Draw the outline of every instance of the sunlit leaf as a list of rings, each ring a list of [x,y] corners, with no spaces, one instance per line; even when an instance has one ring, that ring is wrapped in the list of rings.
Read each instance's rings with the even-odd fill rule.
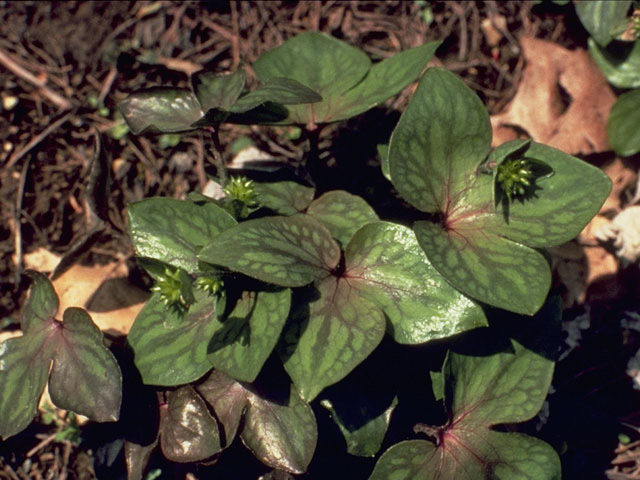
[[[607,135],[612,148],[621,156],[630,156],[640,151],[640,122],[640,88],[626,93],[620,96],[612,108],[610,114],[607,127]]]
[[[636,41],[629,46],[622,46],[618,45],[615,50],[603,48],[590,38],[588,41],[589,51],[599,69],[600,69],[610,83],[619,88],[636,88],[640,87],[640,41]]]

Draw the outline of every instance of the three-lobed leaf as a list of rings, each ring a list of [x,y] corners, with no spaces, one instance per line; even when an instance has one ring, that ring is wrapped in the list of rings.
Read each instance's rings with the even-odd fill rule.
[[[540,410],[552,379],[554,363],[547,353],[554,348],[548,345],[541,351],[531,346],[525,347],[519,340],[511,339],[510,347],[489,355],[485,352],[449,353],[443,369],[443,376],[446,383],[445,401],[450,419],[446,426],[426,428],[435,438],[435,442],[420,440],[405,441],[391,447],[379,460],[370,479],[377,480],[392,478],[399,480],[420,479],[506,479],[517,478],[543,480],[560,478],[560,461],[554,449],[542,441],[523,434],[498,432],[492,429],[494,425],[527,421]],[[536,319],[536,327],[550,327],[551,322],[558,326],[561,310],[560,302],[553,302],[544,308]],[[525,337],[529,343],[532,336],[529,331]]]
[[[503,154],[548,167],[552,174],[537,177],[524,196],[495,203],[497,182],[480,168],[490,151],[491,129],[487,113],[477,96],[454,75],[442,69],[430,69],[423,77],[417,90],[392,135],[389,151],[389,165],[392,182],[401,195],[417,208],[430,215],[431,219],[418,221],[414,227],[419,242],[433,266],[458,290],[483,302],[519,313],[534,314],[543,303],[550,285],[550,270],[544,257],[532,248],[556,245],[574,237],[598,210],[610,190],[610,181],[602,171],[555,149],[534,143],[517,143],[501,150]]]
[[[301,399],[294,388],[290,388],[285,398],[276,401],[262,396],[248,389],[240,383],[230,378],[221,372],[215,371],[195,388],[211,406],[222,423],[227,446],[232,442],[237,430],[241,427],[240,434],[243,442],[260,461],[272,467],[296,474],[304,473],[313,457],[317,440],[317,427],[315,417],[310,406]]]
[[[363,51],[337,39],[319,32],[307,32],[289,39],[280,46],[263,54],[253,65],[254,70],[262,82],[267,82],[278,77],[289,77],[321,94],[322,101],[313,104],[292,106],[284,123],[294,123],[307,125],[312,129],[318,124],[342,120],[360,114],[396,94],[418,77],[435,51],[439,43],[433,42],[408,50],[374,65]]]
[[[66,309],[62,323],[54,318],[58,305],[58,299],[49,281],[44,275],[32,272],[33,283],[22,321],[24,336],[7,340],[0,345],[0,437],[5,438],[15,435],[28,426],[37,412],[37,405],[48,379],[52,401],[59,407],[69,409],[98,421],[115,421],[119,417],[122,394],[122,377],[118,364],[109,350],[104,346],[102,334],[85,311],[74,307]]]

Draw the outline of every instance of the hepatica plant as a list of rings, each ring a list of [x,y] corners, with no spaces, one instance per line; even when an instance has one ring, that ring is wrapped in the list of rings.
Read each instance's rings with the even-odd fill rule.
[[[548,388],[553,368],[553,354],[542,355],[517,336],[510,336],[492,319],[499,306],[511,325],[528,324],[528,338],[546,338],[550,318],[558,318],[558,305],[542,308],[550,285],[550,268],[541,248],[571,240],[599,209],[610,189],[609,179],[594,167],[552,148],[521,139],[490,150],[490,120],[479,99],[456,76],[437,68],[427,70],[392,136],[385,164],[397,193],[424,215],[412,227],[384,221],[364,199],[342,190],[321,193],[297,180],[261,182],[231,177],[224,188],[227,198],[215,200],[193,192],[187,199],[149,198],[129,205],[128,228],[140,263],[156,283],[126,338],[138,376],[153,393],[158,418],[137,428],[145,433],[146,441],[122,432],[129,478],[141,479],[152,451],[157,448],[171,461],[192,462],[216,459],[238,436],[258,460],[275,469],[299,474],[308,470],[319,434],[311,402],[318,398],[335,422],[351,455],[372,456],[381,448],[395,408],[403,405],[395,390],[380,396],[360,379],[381,343],[413,345],[470,338],[482,331],[482,343],[501,347],[481,354],[453,349],[433,382],[435,392],[444,399],[449,421],[440,427],[416,426],[433,440],[412,440],[393,447],[382,456],[371,478],[513,478],[557,478],[558,458],[549,446],[534,438],[494,431],[493,426],[527,420],[539,410]],[[359,114],[397,92],[418,76],[438,44],[430,43],[375,64],[359,49],[313,31],[294,38],[260,58],[253,67],[264,86],[244,94],[244,72],[218,77],[205,72],[191,78],[191,90],[163,89],[133,93],[121,107],[133,132],[177,132],[230,121],[302,124],[308,129]],[[69,309],[60,323],[54,319],[58,303],[49,281],[36,274],[23,319],[24,336],[0,345],[0,435],[7,438],[25,428],[35,414],[37,401],[48,378],[53,402],[101,421],[117,419],[120,405],[120,370],[84,310]]]

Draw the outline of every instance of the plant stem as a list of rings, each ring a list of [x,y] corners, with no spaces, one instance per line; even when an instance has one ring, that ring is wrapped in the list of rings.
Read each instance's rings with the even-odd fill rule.
[[[216,171],[220,183],[223,188],[225,187],[228,181],[228,172],[226,166],[222,157],[222,151],[219,139],[218,133],[218,129],[215,127],[207,127],[204,129],[210,133],[211,145],[210,145]]]
[[[308,171],[313,181],[317,185],[319,181],[319,177],[321,170],[319,163],[320,162],[319,153],[319,128],[304,130],[309,142],[309,148],[304,164]]]

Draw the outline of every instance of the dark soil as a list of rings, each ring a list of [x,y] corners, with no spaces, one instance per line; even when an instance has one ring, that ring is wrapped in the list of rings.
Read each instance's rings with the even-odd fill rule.
[[[254,60],[292,35],[309,30],[322,30],[363,49],[375,60],[434,39],[444,40],[436,55],[443,66],[461,76],[482,98],[491,114],[500,111],[515,94],[524,64],[518,41],[521,34],[547,39],[571,49],[586,46],[587,35],[577,19],[573,7],[525,2],[336,2],[0,2],[0,97],[17,97],[17,106],[0,111],[0,328],[15,328],[28,286],[23,274],[24,255],[41,247],[63,256],[67,264],[82,263],[89,265],[133,256],[125,230],[126,204],[153,195],[180,197],[203,186],[213,169],[203,138],[197,134],[184,136],[176,147],[161,148],[157,138],[128,135],[116,140],[109,133],[116,121],[116,105],[135,89],[155,85],[187,86],[188,75],[197,65],[212,71],[231,71]],[[638,397],[625,373],[626,360],[639,348],[638,333],[619,328],[619,319],[640,307],[630,301],[576,307],[566,318],[590,311],[591,325],[580,348],[558,365],[548,423],[537,433],[560,451],[566,479],[604,478],[619,447],[627,455],[613,478],[636,478],[638,442],[622,448],[617,440],[619,432],[638,440]],[[382,179],[372,137],[381,143],[387,139],[410,95],[410,89],[383,107],[324,131],[319,145],[326,170],[318,188],[346,188],[376,205],[384,218],[394,219],[396,204],[377,201],[386,197],[389,187]],[[109,428],[87,428],[81,445],[52,441],[35,448],[56,431],[37,423],[0,446],[0,479],[123,478],[123,463],[120,457],[109,467]],[[325,417],[319,418],[321,431],[328,432],[307,478],[366,478],[375,461],[345,456],[342,439]],[[267,473],[238,443],[215,467],[167,466],[158,457],[153,465],[163,469],[163,478],[254,478]],[[224,127],[220,133],[223,146],[244,135],[250,136],[259,148],[297,165],[304,145],[277,128]],[[96,145],[96,131],[100,136],[111,173],[108,185],[91,179],[90,168]],[[506,30],[497,48],[490,47],[481,28],[482,20],[500,15],[506,19]],[[187,153],[192,163],[185,169],[172,160],[177,153]],[[91,205],[103,213],[97,224],[88,213]],[[101,113],[89,101],[95,97],[108,109]],[[289,478],[278,472],[264,478]]]

